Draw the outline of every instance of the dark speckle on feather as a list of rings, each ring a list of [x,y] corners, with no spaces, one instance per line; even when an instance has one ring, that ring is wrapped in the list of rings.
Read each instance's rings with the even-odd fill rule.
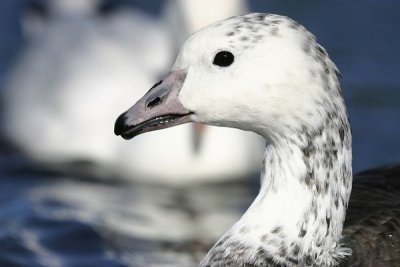
[[[250,49],[258,45],[261,40],[266,43],[271,40],[278,41],[293,33],[299,41],[296,45],[307,61],[313,62],[307,70],[309,80],[319,84],[319,91],[310,102],[315,105],[302,113],[293,115],[293,120],[300,123],[293,125],[286,123],[279,138],[284,139],[286,157],[276,151],[273,143],[268,146],[263,170],[262,195],[257,199],[259,207],[265,193],[278,194],[282,184],[287,183],[294,177],[307,196],[307,203],[301,211],[299,217],[294,219],[296,232],[291,232],[290,222],[271,221],[266,230],[260,222],[254,225],[250,221],[246,227],[234,228],[234,233],[223,238],[212,248],[205,261],[216,267],[221,266],[325,266],[329,263],[343,262],[340,266],[390,266],[400,263],[400,180],[400,165],[397,170],[397,182],[385,176],[384,180],[374,178],[360,183],[355,179],[353,186],[352,202],[348,202],[352,183],[351,156],[351,133],[339,81],[339,72],[323,47],[318,44],[316,38],[298,23],[282,16],[267,14],[251,14],[232,20],[228,37],[233,36],[233,42],[243,43],[236,46],[242,49]],[[392,184],[391,190],[397,190],[391,199],[387,189],[381,190],[389,180]],[[342,224],[349,204],[343,235],[346,237],[341,241]],[[262,215],[269,220],[275,220],[270,210]],[[270,115],[276,121],[285,120],[278,112],[277,116]],[[299,162],[296,166],[290,164],[291,157]],[[353,249],[353,256],[349,257],[349,248]]]

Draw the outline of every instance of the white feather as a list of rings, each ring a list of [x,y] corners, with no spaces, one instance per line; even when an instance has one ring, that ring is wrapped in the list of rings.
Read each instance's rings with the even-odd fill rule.
[[[255,134],[230,129],[210,128],[204,133],[204,139],[199,153],[193,153],[192,142],[192,126],[188,125],[139,137],[134,141],[127,143],[114,136],[112,130],[114,122],[122,107],[127,107],[147,91],[167,69],[171,61],[176,40],[166,36],[170,29],[165,24],[136,11],[123,10],[106,18],[96,16],[94,11],[99,1],[57,0],[48,2],[51,14],[40,32],[32,38],[10,75],[4,97],[4,128],[6,137],[35,160],[53,163],[65,162],[84,159],[93,161],[98,164],[110,167],[122,176],[132,179],[180,185],[195,182],[214,181],[245,177],[258,171],[262,159],[263,141]],[[225,1],[227,5],[223,8],[217,3],[211,7],[213,16],[203,22],[192,16],[198,9],[199,1],[180,1],[175,7],[172,0],[169,6],[173,6],[174,17],[183,19],[182,24],[190,20],[189,29],[174,28],[185,36],[196,30],[199,24],[209,23],[213,20],[237,14],[245,4],[240,1]],[[233,146],[237,153],[230,153]],[[188,13],[188,17],[179,16]]]
[[[178,97],[185,108],[193,113],[190,118],[194,121],[214,125],[233,127],[258,133],[267,139],[268,145],[266,151],[260,192],[245,214],[220,240],[208,253],[200,266],[222,266],[250,264],[257,266],[269,266],[273,264],[283,264],[287,266],[334,266],[351,252],[341,244],[343,223],[351,189],[352,174],[351,167],[351,134],[335,66],[323,48],[316,42],[315,37],[299,24],[286,17],[257,13],[236,17],[211,25],[193,35],[183,46],[172,70],[187,69],[187,77]],[[213,64],[213,58],[220,51],[226,50],[235,55],[232,65],[223,67]]]

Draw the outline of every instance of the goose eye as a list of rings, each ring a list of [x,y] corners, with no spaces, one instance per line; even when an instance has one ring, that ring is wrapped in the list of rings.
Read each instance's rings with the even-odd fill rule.
[[[219,51],[215,56],[213,62],[214,65],[219,65],[217,66],[225,67],[229,66],[233,63],[234,59],[234,55],[231,52],[227,51]]]

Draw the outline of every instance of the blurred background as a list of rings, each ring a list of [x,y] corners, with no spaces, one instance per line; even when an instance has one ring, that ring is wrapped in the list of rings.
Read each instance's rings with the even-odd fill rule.
[[[265,142],[256,135],[235,130],[188,125],[149,134],[127,142],[113,135],[113,124],[117,116],[130,106],[168,71],[183,41],[195,30],[217,20],[252,11],[282,14],[295,19],[316,35],[342,73],[342,85],[353,130],[353,172],[400,161],[400,80],[398,76],[400,53],[400,4],[397,0],[311,1],[269,0],[265,1],[225,0],[218,1],[172,0],[3,0],[0,9],[0,93],[1,97],[0,182],[0,266],[195,266],[213,243],[246,209],[258,191],[259,174]]]

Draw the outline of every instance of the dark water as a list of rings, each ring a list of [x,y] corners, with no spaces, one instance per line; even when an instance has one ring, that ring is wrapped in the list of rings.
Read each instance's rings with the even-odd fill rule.
[[[177,189],[154,185],[126,183],[118,180],[101,180],[86,175],[87,171],[83,169],[79,172],[81,166],[75,165],[73,176],[66,171],[59,172],[35,165],[15,154],[4,153],[1,164],[2,172],[0,204],[0,266],[195,266],[218,236],[230,226],[248,206],[254,193],[250,183],[229,183],[197,186]]]
[[[0,155],[0,266],[195,266],[207,248],[245,209],[256,192],[257,183],[224,184],[177,189],[139,184],[127,184],[120,181],[107,182],[90,177],[90,173],[75,171],[83,166],[74,166],[74,173],[66,171],[60,173],[34,166],[20,156],[3,150]],[[354,143],[354,167],[355,171],[387,163],[400,162],[400,80],[398,76],[400,68],[400,2],[396,0],[320,1],[303,1],[276,0],[272,1],[251,1],[253,10],[287,15],[299,21],[315,34],[337,64],[343,75],[342,84],[352,124]],[[0,12],[0,62],[1,82],[22,44],[21,30],[18,25],[18,14],[22,11],[23,1],[8,0],[2,2]],[[137,5],[156,17],[160,12],[160,1],[135,1]]]

